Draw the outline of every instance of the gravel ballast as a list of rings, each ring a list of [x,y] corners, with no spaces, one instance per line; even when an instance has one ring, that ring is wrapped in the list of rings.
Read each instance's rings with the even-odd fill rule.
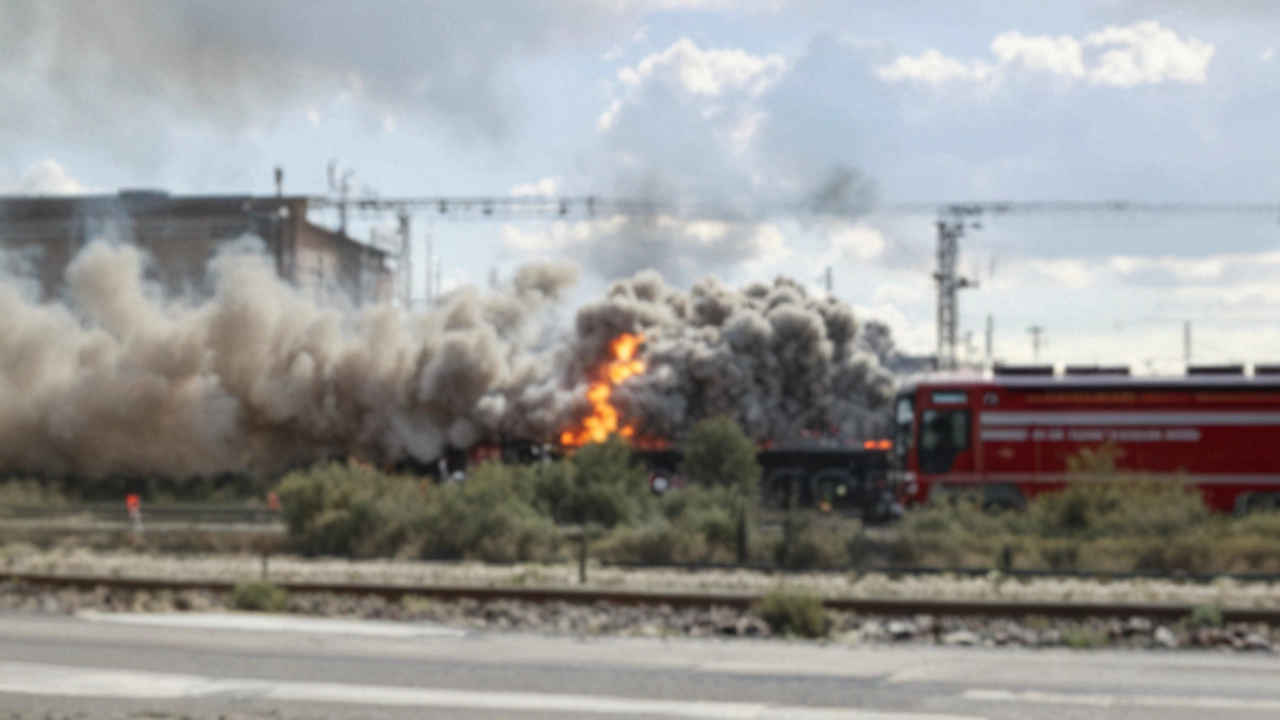
[[[671,592],[769,592],[783,580],[788,588],[815,592],[825,597],[1175,603],[1247,608],[1280,608],[1280,589],[1268,583],[1243,583],[1226,579],[1201,584],[1146,579],[1104,582],[1075,578],[1039,578],[1014,581],[997,575],[975,578],[940,576],[893,578],[880,575],[789,574],[784,577],[757,571],[707,571],[647,570],[592,567],[590,587]],[[770,637],[773,631],[754,611],[723,607],[701,608],[553,602],[442,600],[411,596],[393,602],[380,597],[329,593],[294,593],[285,611],[302,615],[401,621],[429,621],[476,630],[647,636],[709,636]],[[843,643],[887,643],[967,646],[1193,648],[1270,652],[1280,637],[1267,624],[1229,623],[1222,627],[1190,627],[1187,622],[1163,623],[1145,617],[1076,619],[927,616],[882,616],[830,611],[828,641]],[[280,556],[269,559],[269,576],[275,581],[549,587],[578,587],[576,566],[495,565],[387,560],[351,561]],[[206,580],[258,579],[262,569],[261,558],[249,555],[159,555],[125,551],[51,550],[9,546],[0,551],[0,563],[8,573],[88,575]],[[159,591],[44,589],[18,582],[0,583],[0,609],[50,613],[73,613],[85,610],[116,612],[230,611],[231,594],[208,591]]]

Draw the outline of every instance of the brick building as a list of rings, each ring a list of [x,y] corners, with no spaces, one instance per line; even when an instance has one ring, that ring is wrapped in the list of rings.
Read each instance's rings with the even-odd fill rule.
[[[209,290],[204,274],[207,262],[220,244],[249,234],[261,238],[274,261],[279,276],[307,294],[324,300],[343,296],[360,306],[392,300],[394,280],[386,252],[307,221],[308,200],[304,197],[248,196],[173,196],[159,191],[122,191],[118,194],[63,197],[0,197],[0,246],[18,253],[38,277],[45,299],[60,297],[66,266],[81,248],[99,237],[133,243],[145,249],[154,261],[149,273],[171,293],[200,294]]]

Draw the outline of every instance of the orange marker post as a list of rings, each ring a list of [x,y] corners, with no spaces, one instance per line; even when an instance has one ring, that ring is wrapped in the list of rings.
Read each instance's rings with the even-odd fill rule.
[[[144,529],[142,519],[140,497],[136,494],[130,494],[126,496],[126,507],[133,526],[133,533],[137,536],[142,536]]]

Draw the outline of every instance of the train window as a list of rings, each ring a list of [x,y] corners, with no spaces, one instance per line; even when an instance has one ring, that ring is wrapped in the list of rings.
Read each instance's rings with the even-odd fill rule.
[[[968,404],[967,393],[962,391],[940,391],[931,393],[931,400],[933,404],[940,405],[964,405]]]
[[[920,471],[926,473],[945,473],[950,471],[956,457],[961,452],[969,447],[970,412],[966,410],[925,410],[922,414],[920,437],[920,454],[919,461]]]
[[[897,398],[895,413],[895,423],[894,456],[900,469],[905,469],[905,460],[913,442],[914,418],[914,404],[911,396],[903,394]]]

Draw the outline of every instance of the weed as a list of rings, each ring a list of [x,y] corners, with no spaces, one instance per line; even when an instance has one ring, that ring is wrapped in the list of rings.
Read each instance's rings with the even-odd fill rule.
[[[1063,644],[1070,648],[1080,650],[1104,647],[1110,642],[1105,633],[1087,628],[1076,627],[1065,630],[1061,636]]]
[[[1218,606],[1214,604],[1198,604],[1193,607],[1188,620],[1188,626],[1198,628],[1217,628],[1222,626],[1224,621],[1222,609]]]
[[[755,607],[754,611],[768,624],[774,633],[812,638],[824,637],[829,630],[830,621],[821,598],[811,593],[779,587],[767,593]]]
[[[233,604],[236,609],[249,611],[264,612],[282,612],[287,608],[289,601],[289,594],[287,590],[267,581],[250,581],[237,584],[233,591]]]

